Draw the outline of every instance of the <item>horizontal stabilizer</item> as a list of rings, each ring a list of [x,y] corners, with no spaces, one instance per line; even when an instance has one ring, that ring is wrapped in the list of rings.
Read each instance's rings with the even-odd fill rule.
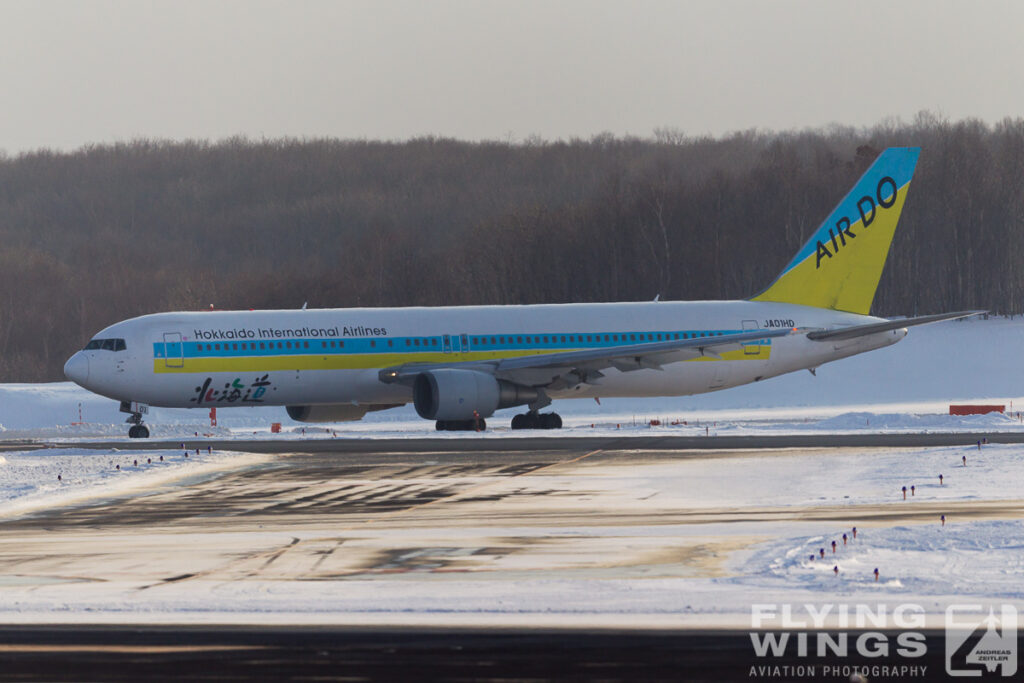
[[[893,320],[881,323],[875,323],[829,330],[814,331],[807,334],[808,339],[819,341],[839,341],[919,325],[968,317],[982,314],[988,311],[966,311],[929,315]]]

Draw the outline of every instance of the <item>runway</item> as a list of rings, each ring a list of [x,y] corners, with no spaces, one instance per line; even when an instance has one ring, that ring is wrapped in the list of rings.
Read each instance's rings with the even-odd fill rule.
[[[498,629],[476,630],[454,629],[215,627],[143,627],[96,627],[87,631],[58,627],[0,628],[0,679],[12,681],[218,681],[231,680],[330,681],[465,680],[520,681],[526,680],[681,681],[700,683],[756,679],[779,681],[806,680],[850,681],[850,668],[861,667],[872,681],[944,680],[943,631],[923,631],[926,653],[900,664],[902,675],[875,675],[886,663],[856,653],[844,659],[796,656],[760,659],[750,656],[750,635],[745,631],[677,631]]]

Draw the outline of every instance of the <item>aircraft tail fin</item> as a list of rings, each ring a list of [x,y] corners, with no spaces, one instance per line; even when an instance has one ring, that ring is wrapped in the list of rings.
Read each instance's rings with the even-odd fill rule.
[[[870,310],[921,148],[888,148],[880,155],[770,286],[751,300],[799,304],[867,315]]]

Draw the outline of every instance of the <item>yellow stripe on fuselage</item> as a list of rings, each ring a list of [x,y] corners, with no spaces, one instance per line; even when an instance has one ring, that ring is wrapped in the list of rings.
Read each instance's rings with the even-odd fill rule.
[[[390,353],[325,355],[319,354],[297,355],[188,358],[183,359],[173,358],[168,361],[179,365],[168,365],[164,358],[154,359],[154,373],[184,373],[207,374],[222,372],[271,372],[282,371],[379,369],[413,363],[457,363],[487,361],[567,352],[572,350],[562,349],[547,351],[532,349],[531,350],[457,353],[432,352],[428,353]],[[769,358],[771,346],[767,345],[756,345],[720,354],[723,360],[765,360]],[[710,357],[702,357],[689,360],[718,360]]]

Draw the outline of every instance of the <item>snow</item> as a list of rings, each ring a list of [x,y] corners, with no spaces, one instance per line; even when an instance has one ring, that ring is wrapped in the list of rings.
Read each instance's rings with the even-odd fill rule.
[[[167,485],[186,477],[206,476],[228,469],[237,469],[265,461],[266,457],[233,453],[190,452],[187,458],[184,450],[159,452],[136,450],[119,451],[101,454],[94,450],[78,449],[47,449],[38,451],[7,452],[0,459],[0,519],[66,505],[79,504],[92,499],[114,497]]]

